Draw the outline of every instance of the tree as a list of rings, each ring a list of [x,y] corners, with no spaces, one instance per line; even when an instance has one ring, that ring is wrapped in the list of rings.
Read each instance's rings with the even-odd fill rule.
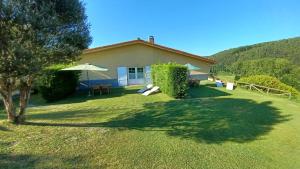
[[[223,71],[232,73],[238,76],[236,77],[243,77],[255,75],[268,75],[273,76],[277,78],[283,82],[296,88],[300,91],[300,85],[299,81],[300,77],[298,70],[293,67],[299,67],[300,63],[300,37],[296,37],[277,41],[261,43],[252,45],[235,48],[223,51],[213,55],[214,56],[210,56],[218,62],[214,67],[215,72],[218,73]]]
[[[78,0],[12,0],[8,1],[4,0],[0,0],[0,77],[0,90],[8,117],[8,120],[18,123],[24,122],[27,103],[30,97],[30,91],[34,80],[44,68],[54,64],[67,63],[75,61],[83,49],[87,48],[91,40],[89,33],[89,27],[85,13],[84,5]],[[15,89],[19,89],[20,93],[19,106],[19,111],[17,114],[12,97],[12,93]]]
[[[287,74],[283,75],[281,79],[282,81],[283,82],[290,85],[295,88],[299,91],[300,91],[300,68],[296,66],[294,66],[290,74]]]
[[[264,58],[262,59],[248,60],[242,61],[238,61],[232,64],[230,68],[231,72],[235,74],[243,76],[262,75],[268,75],[273,76],[279,79],[281,79],[282,76],[291,72],[292,67],[290,66],[291,64],[288,60],[279,58],[279,59]]]

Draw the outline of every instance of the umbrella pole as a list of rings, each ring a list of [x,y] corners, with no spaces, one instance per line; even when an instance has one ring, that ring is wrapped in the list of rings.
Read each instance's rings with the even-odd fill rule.
[[[90,81],[89,78],[88,70],[86,70],[88,83],[88,89],[89,91],[88,96],[91,96]]]

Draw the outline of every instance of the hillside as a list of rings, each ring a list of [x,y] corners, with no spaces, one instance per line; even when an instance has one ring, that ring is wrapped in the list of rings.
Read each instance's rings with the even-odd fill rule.
[[[296,65],[300,65],[300,37],[296,37],[298,38],[293,38],[276,41],[262,43],[246,46],[231,49],[220,52],[215,54],[209,57],[215,59],[218,63],[218,65],[222,65],[225,66],[230,65],[237,61],[251,60],[255,59],[270,58],[283,58],[288,60],[292,63]]]
[[[300,37],[296,37],[298,38],[293,38],[276,41],[262,43],[246,46],[231,49],[220,52],[209,57],[215,59],[217,63],[212,70],[213,73],[225,72],[229,72],[231,74],[236,75],[236,77],[244,77],[256,75],[267,75],[272,76],[277,78],[281,81],[299,90],[300,92]]]

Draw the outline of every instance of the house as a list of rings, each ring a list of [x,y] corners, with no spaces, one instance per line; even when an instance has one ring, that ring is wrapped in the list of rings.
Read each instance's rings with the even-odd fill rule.
[[[79,64],[89,63],[101,67],[109,69],[105,72],[91,72],[90,74],[91,84],[112,84],[112,86],[118,86],[137,85],[146,84],[151,82],[151,64],[174,62],[181,64],[185,64],[189,63],[201,68],[196,75],[203,79],[207,79],[210,68],[216,61],[203,57],[185,52],[160,45],[156,44],[153,36],[149,36],[149,41],[145,41],[140,39],[94,48],[84,50]],[[81,77],[81,79],[86,79],[85,77]]]

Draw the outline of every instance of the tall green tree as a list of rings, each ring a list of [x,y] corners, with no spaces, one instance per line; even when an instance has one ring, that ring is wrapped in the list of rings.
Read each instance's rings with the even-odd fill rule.
[[[30,91],[34,80],[44,68],[54,64],[69,63],[76,60],[83,49],[87,48],[91,40],[89,33],[89,27],[83,3],[78,0],[0,0],[0,73],[0,90],[8,117],[9,121],[20,123],[25,121],[25,114],[28,101],[30,97]],[[19,107],[18,113],[13,103],[12,94],[17,88],[20,92]]]
[[[231,65],[229,69],[231,73],[245,77],[245,76],[260,75],[266,75],[273,76],[279,79],[280,79],[285,75],[290,73],[293,67],[292,67],[290,62],[288,60],[279,58],[278,59],[264,58],[263,59],[247,60],[243,60],[235,62]]]
[[[286,74],[281,77],[281,81],[285,83],[290,85],[295,88],[299,91],[300,91],[300,67],[294,66],[290,73],[288,74]]]

